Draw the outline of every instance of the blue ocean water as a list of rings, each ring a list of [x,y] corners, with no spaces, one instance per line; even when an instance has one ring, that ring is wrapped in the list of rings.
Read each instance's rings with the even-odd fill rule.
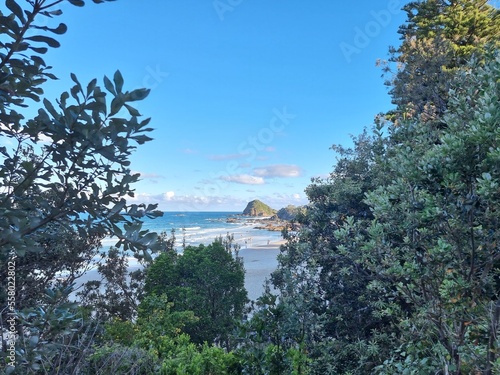
[[[280,232],[257,229],[254,227],[263,225],[261,219],[239,216],[237,212],[165,212],[163,216],[152,220],[145,220],[143,228],[160,233],[165,231],[170,237],[170,230],[175,229],[176,245],[178,252],[182,252],[183,235],[186,240],[186,245],[196,246],[200,244],[211,244],[217,236],[224,236],[228,233],[234,235],[234,241],[242,246],[238,255],[243,259],[245,270],[245,285],[250,299],[254,300],[262,294],[264,282],[276,268],[278,264],[277,256],[280,251],[277,247],[271,247],[263,246],[282,239]],[[101,257],[96,257],[94,264],[88,268],[79,280],[79,284],[91,280],[100,280],[101,276],[97,272],[97,266]],[[142,267],[130,253],[128,257],[128,270],[135,270]],[[107,250],[116,243],[116,238],[107,238],[102,241],[103,250]],[[228,222],[228,219],[235,219],[235,222]],[[61,272],[61,276],[66,275]],[[76,298],[74,294],[72,298]]]
[[[143,228],[159,233],[166,232],[170,238],[172,228],[175,232],[176,242],[176,247],[182,247],[184,237],[186,245],[196,246],[200,244],[209,244],[217,237],[221,236],[225,237],[228,233],[234,235],[235,242],[240,244],[242,249],[248,247],[264,245],[281,239],[281,233],[279,232],[257,229],[255,227],[261,225],[260,219],[249,217],[240,216],[238,212],[164,212],[164,215],[153,220],[147,219],[144,221]],[[103,246],[111,245],[116,241],[110,239],[104,241]],[[229,218],[232,222],[227,222]]]

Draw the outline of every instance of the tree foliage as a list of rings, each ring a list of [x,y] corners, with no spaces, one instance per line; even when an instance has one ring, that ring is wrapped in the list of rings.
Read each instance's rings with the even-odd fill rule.
[[[174,303],[174,311],[192,311],[199,320],[195,323],[186,325],[185,331],[195,343],[216,342],[230,348],[230,335],[235,327],[235,322],[243,317],[247,300],[247,293],[244,287],[244,272],[242,260],[238,258],[234,258],[221,241],[216,241],[207,246],[201,245],[197,247],[187,246],[182,255],[173,252],[169,252],[159,255],[147,271],[145,289],[145,295],[158,294],[167,294],[169,301]]]
[[[460,0],[456,1],[436,0],[411,1],[402,8],[407,14],[407,22],[399,28],[402,42],[398,48],[390,48],[390,62],[394,64],[392,75],[387,83],[391,88],[390,93],[397,108],[388,115],[394,121],[400,121],[404,118],[415,117],[422,122],[438,124],[447,107],[450,85],[453,76],[458,69],[464,66],[473,55],[480,56],[488,45],[498,46],[500,35],[500,11],[489,4],[487,0]],[[385,72],[391,72],[391,65],[385,65]]]
[[[298,218],[302,228],[297,236],[291,236],[281,252],[278,269],[271,278],[280,295],[273,305],[276,314],[264,314],[270,307],[265,306],[256,313],[253,323],[261,327],[274,327],[278,315],[280,324],[276,334],[282,348],[296,348],[308,355],[301,372],[315,374],[399,374],[492,374],[499,371],[498,329],[499,309],[497,214],[499,208],[498,181],[499,99],[498,10],[482,1],[420,1],[406,5],[409,21],[401,30],[403,36],[401,48],[394,50],[394,61],[400,63],[393,81],[391,94],[397,109],[387,115],[377,117],[372,136],[365,133],[353,139],[354,148],[333,147],[340,157],[328,180],[314,179],[306,191],[310,202],[305,213]],[[259,343],[262,359],[276,344],[274,339]],[[279,365],[284,374],[291,371],[290,365],[282,354]]]
[[[288,241],[281,249],[278,268],[266,288],[246,322],[244,268],[230,235],[211,244],[185,248],[182,256],[173,249],[173,241],[142,230],[141,218],[158,216],[154,206],[126,205],[137,177],[129,171],[129,158],[137,145],[149,141],[149,124],[131,104],[146,97],[148,90],[124,91],[122,75],[117,71],[112,78],[104,77],[102,88],[95,79],[83,86],[72,73],[73,86],[53,103],[43,96],[43,83],[54,78],[43,54],[60,45],[56,36],[67,32],[64,23],[54,28],[37,25],[37,16],[59,17],[58,1],[33,0],[22,3],[5,0],[7,10],[0,13],[0,159],[0,261],[3,267],[16,256],[17,296],[17,368],[7,367],[7,373],[67,373],[250,374],[500,374],[500,250],[499,246],[500,178],[500,96],[499,11],[484,0],[427,0],[407,3],[408,22],[400,28],[402,46],[392,50],[390,62],[398,64],[390,83],[395,110],[376,118],[373,130],[353,138],[353,148],[333,146],[339,160],[328,179],[314,179],[306,191],[311,204],[297,215],[299,233],[284,233]],[[74,279],[96,257],[102,236],[115,236],[118,242],[99,269],[104,281],[88,284],[81,296],[83,309],[68,301]],[[129,250],[147,267],[131,275],[122,249]],[[0,302],[8,300],[7,277],[1,274]],[[36,117],[25,119],[23,109],[40,104]],[[153,262],[148,250],[162,250]],[[103,326],[94,322],[95,315],[107,321]],[[69,0],[73,5],[83,6],[82,0]],[[232,336],[238,326],[240,336]]]
[[[6,270],[8,262],[15,263],[15,278],[16,292],[16,310],[23,309],[16,326],[19,346],[17,362],[28,365],[17,372],[36,371],[43,363],[45,373],[51,373],[54,363],[68,347],[69,343],[53,333],[58,331],[49,322],[68,322],[63,317],[75,314],[67,303],[72,283],[97,254],[101,239],[105,236],[115,236],[117,246],[143,257],[149,257],[149,251],[155,249],[157,234],[142,230],[142,218],[159,216],[155,205],[127,205],[126,199],[135,195],[132,186],[138,179],[138,174],[131,173],[129,157],[136,147],[150,140],[150,119],[144,119],[132,104],[147,97],[149,89],[126,91],[121,73],[117,70],[111,79],[105,76],[101,87],[95,79],[84,85],[71,73],[72,86],[53,102],[44,96],[43,84],[56,78],[46,60],[50,49],[59,47],[58,36],[67,32],[64,22],[53,28],[39,24],[40,17],[57,18],[63,13],[57,8],[63,1],[34,0],[25,2],[6,0],[4,9],[0,11],[0,156],[2,166],[0,174],[0,266]],[[2,272],[0,278],[0,304],[4,306],[7,294],[7,275]],[[43,356],[26,357],[31,350],[26,350],[25,340],[44,351]],[[67,0],[74,6],[84,6],[83,0]],[[6,323],[7,311],[2,309],[2,325]],[[33,119],[27,116],[37,106],[38,110]],[[43,323],[33,328],[32,318]],[[71,327],[58,326],[63,333]],[[93,0],[100,4],[106,0]]]
[[[70,75],[74,84],[69,91],[61,94],[55,105],[43,96],[42,84],[47,80],[55,78],[41,56],[50,47],[56,47],[60,44],[46,33],[62,34],[67,30],[63,23],[56,30],[36,25],[36,16],[56,17],[62,12],[54,8],[60,1],[54,3],[38,0],[31,3],[31,8],[23,10],[14,0],[5,2],[11,13],[2,16],[2,59],[0,63],[2,95],[0,105],[0,119],[3,140],[14,146],[2,146],[0,150],[3,166],[0,177],[1,188],[2,234],[0,241],[2,252],[8,252],[13,246],[20,257],[27,251],[41,251],[38,242],[53,234],[47,224],[53,223],[74,228],[81,237],[97,233],[118,236],[118,244],[133,250],[146,250],[155,240],[155,234],[140,234],[140,217],[156,217],[155,206],[126,205],[126,196],[133,196],[132,184],[137,181],[139,175],[130,173],[128,158],[136,146],[150,140],[147,135],[149,119],[140,120],[140,113],[128,103],[146,98],[149,90],[137,89],[130,92],[123,90],[124,79],[118,70],[111,80],[104,76],[104,86],[107,92],[103,91],[95,79],[83,86],[74,74]],[[35,118],[26,120],[18,110],[26,107],[29,101],[43,102]],[[72,1],[76,5],[83,5],[83,1]],[[125,223],[123,230],[116,224]]]

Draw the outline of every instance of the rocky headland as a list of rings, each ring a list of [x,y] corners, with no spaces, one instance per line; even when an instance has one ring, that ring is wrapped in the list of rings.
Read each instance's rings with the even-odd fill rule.
[[[303,208],[291,205],[277,210],[274,209],[259,200],[254,200],[248,203],[242,214],[244,216],[252,217],[246,221],[255,223],[254,229],[259,229],[273,231],[281,231],[290,225],[290,221],[293,221],[297,215]],[[235,222],[238,218],[230,218],[227,220],[235,220],[230,222]]]

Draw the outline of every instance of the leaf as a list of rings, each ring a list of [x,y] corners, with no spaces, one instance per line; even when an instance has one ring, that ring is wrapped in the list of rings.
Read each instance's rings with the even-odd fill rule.
[[[485,180],[490,181],[492,178],[490,173],[485,172],[483,173],[482,174],[482,178]]]
[[[111,103],[111,108],[110,116],[111,116],[119,112],[123,105],[124,104],[121,98],[116,97],[116,98],[113,99]]]
[[[87,96],[89,96],[94,89],[97,83],[97,79],[94,78],[88,85],[87,88]]]
[[[30,57],[35,63],[41,66],[46,66],[46,64],[44,60],[41,57],[34,55]]]
[[[104,82],[105,88],[115,96],[117,95],[112,83],[108,77],[106,76],[105,75],[103,80]]]
[[[138,110],[127,104],[125,104],[125,108],[126,107],[128,111],[131,116],[141,116],[140,112]]]
[[[15,35],[19,35],[21,33],[20,29],[21,31],[20,27],[13,17],[12,18],[8,17],[1,17],[0,20],[2,24],[3,24],[9,29],[13,31]],[[15,39],[9,32],[8,35]]]
[[[67,30],[67,28],[66,24],[62,23],[60,23],[57,28],[53,29],[48,29],[51,31],[56,34],[60,35],[64,34]]]
[[[36,35],[31,37],[26,37],[25,39],[31,40],[37,42],[41,42],[45,43],[51,47],[53,48],[57,48],[60,47],[60,43],[56,40],[52,38],[45,36],[40,35]]]
[[[60,116],[59,115],[55,109],[50,101],[45,98],[43,99],[43,103],[48,112],[56,119]]]
[[[78,98],[79,88],[77,84],[70,89],[71,95],[78,103],[80,103],[79,96]]]
[[[49,31],[54,33],[60,35],[64,34],[67,30],[67,26],[63,23],[60,23],[58,27],[54,29],[46,26],[32,26],[35,28],[40,30]]]
[[[81,85],[76,76],[74,73],[70,73],[70,76],[74,83],[75,82],[80,88],[81,86]]]
[[[145,259],[147,262],[151,263],[153,260],[151,255],[147,249],[144,249],[143,251],[143,255]]]
[[[157,239],[157,235],[155,232],[152,232],[148,233],[139,240],[138,242],[143,245],[148,247],[155,243]]]
[[[15,0],[6,0],[5,3],[8,9],[12,11],[21,21],[22,23],[26,23],[26,20],[25,20],[22,8],[17,4]]]
[[[71,4],[79,7],[83,7],[85,5],[84,1],[80,0],[68,0]]]
[[[119,70],[117,70],[114,75],[114,81],[117,94],[122,92],[123,84],[124,82],[123,77]]]
[[[39,336],[35,335],[34,335],[29,338],[29,345],[30,347],[34,347],[38,344],[39,340]]]
[[[31,365],[31,369],[35,371],[41,370],[40,369],[40,364],[36,363],[38,362],[33,362]]]
[[[31,46],[28,48],[36,52],[42,54],[44,54],[49,50],[45,47],[35,47]]]
[[[131,137],[139,144],[144,144],[144,143],[152,140],[154,138],[151,138],[145,135],[140,135],[136,136]]]
[[[63,12],[59,9],[56,10],[44,12],[39,13],[43,15],[44,15],[50,18],[52,18],[52,16],[60,16],[62,13]]]
[[[15,251],[17,255],[21,257],[25,256],[26,253],[26,249],[24,248],[16,248]]]
[[[149,95],[150,91],[149,89],[143,89],[137,89],[132,91],[128,96],[129,99],[125,101],[133,101],[142,100],[146,98]]]

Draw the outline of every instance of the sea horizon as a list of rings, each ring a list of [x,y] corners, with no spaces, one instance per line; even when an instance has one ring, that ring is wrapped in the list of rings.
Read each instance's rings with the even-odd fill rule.
[[[233,236],[235,244],[239,244],[241,248],[253,246],[260,246],[281,240],[282,238],[280,231],[271,231],[257,228],[256,221],[268,218],[262,217],[245,216],[239,211],[176,211],[162,211],[164,215],[152,219],[146,218],[143,219],[143,229],[158,233],[166,233],[169,237],[173,230],[176,238],[175,246],[179,251],[183,245],[188,246],[197,246],[201,244],[207,245],[213,242],[216,238],[225,237],[229,234]],[[106,247],[112,246],[116,242],[116,238],[105,238],[102,245]]]

